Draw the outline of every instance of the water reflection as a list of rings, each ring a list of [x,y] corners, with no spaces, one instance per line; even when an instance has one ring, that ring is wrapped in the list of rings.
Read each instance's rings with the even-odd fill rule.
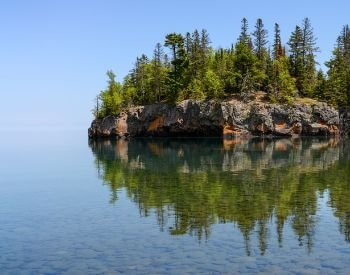
[[[148,216],[155,211],[160,230],[168,230],[171,235],[188,234],[195,235],[199,240],[209,238],[212,226],[218,223],[231,223],[243,234],[247,255],[251,253],[251,239],[253,234],[257,234],[260,253],[264,254],[268,247],[269,236],[274,235],[281,246],[283,246],[283,233],[286,226],[290,226],[295,234],[300,246],[305,246],[307,251],[311,252],[315,239],[319,207],[318,202],[320,198],[326,195],[334,216],[338,218],[340,231],[345,237],[346,242],[350,242],[350,142],[333,139],[257,139],[224,141],[220,139],[138,139],[129,141],[121,140],[90,141],[90,146],[95,156],[98,173],[111,192],[111,203],[117,202],[119,190],[123,188],[127,191],[128,197],[138,205],[142,216]]]

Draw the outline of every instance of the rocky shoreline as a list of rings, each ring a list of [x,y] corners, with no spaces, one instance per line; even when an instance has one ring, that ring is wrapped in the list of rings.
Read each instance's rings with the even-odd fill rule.
[[[149,136],[160,137],[188,137],[192,136],[205,137],[219,137],[232,138],[240,136],[284,136],[288,137],[299,136],[337,136],[350,134],[350,112],[344,109],[338,110],[324,103],[315,101],[310,103],[298,102],[291,104],[275,104],[256,100],[248,103],[241,100],[233,99],[219,102],[215,101],[186,100],[176,104],[169,104],[161,103],[127,108],[117,116],[109,116],[102,119],[95,119],[88,131],[89,138],[106,137],[145,137]]]

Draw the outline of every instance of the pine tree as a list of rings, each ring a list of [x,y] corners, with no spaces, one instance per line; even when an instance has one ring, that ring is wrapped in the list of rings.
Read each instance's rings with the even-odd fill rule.
[[[314,93],[314,98],[315,98],[319,100],[325,100],[326,98],[325,96],[326,80],[325,76],[322,70],[320,69],[317,73],[317,82]]]
[[[257,88],[261,89],[262,90],[266,90],[267,88],[267,83],[266,81],[267,77],[266,73],[267,67],[267,53],[266,44],[268,43],[267,38],[267,31],[264,27],[264,25],[262,21],[263,20],[259,18],[256,23],[255,28],[255,30],[253,34],[254,38],[254,44],[255,46],[254,51],[259,61],[257,65],[262,75],[261,82],[257,84]]]
[[[209,36],[209,35],[206,29],[202,29],[201,32],[200,44],[201,46],[200,45],[201,50],[204,54],[208,54],[208,52],[210,48],[210,46],[209,46],[211,42]]]
[[[313,33],[313,29],[310,22],[309,18],[305,18],[303,21],[302,29],[303,37],[302,50],[302,54],[303,64],[306,66],[307,63],[310,58],[314,59],[315,54],[318,50],[318,48],[316,45],[316,39]]]
[[[243,18],[241,22],[241,32],[239,37],[238,40],[241,43],[243,43],[246,44],[251,50],[253,47],[251,38],[249,34],[248,20],[245,18]]]
[[[233,66],[232,68],[234,72],[235,78],[235,91],[239,93],[245,97],[250,93],[258,89],[257,84],[261,82],[263,77],[261,72],[258,67],[258,60],[256,56],[252,51],[250,47],[243,41],[236,43],[235,52]]]
[[[191,57],[192,51],[192,40],[191,33],[189,32],[187,32],[185,36],[185,40],[184,41],[186,52],[189,57]]]
[[[300,80],[298,83],[298,81],[303,73],[303,66],[304,68],[303,61],[302,53],[303,51],[303,32],[301,28],[297,25],[295,28],[294,32],[292,32],[291,36],[288,42],[290,54],[289,59],[290,59],[291,69],[291,75],[297,79],[297,87],[300,92],[301,88]]]
[[[228,93],[232,93],[236,88],[236,77],[234,71],[234,53],[235,52],[230,49],[226,49],[220,48],[215,53],[213,57],[212,66],[213,71],[214,71],[219,78],[223,88],[224,92]]]
[[[266,29],[264,29],[264,25],[262,19],[259,18],[256,23],[254,34],[253,32],[254,40],[255,52],[261,62],[263,60],[266,53],[266,44],[268,43],[267,39],[267,35],[268,33]]]
[[[326,83],[325,94],[325,98],[331,103],[335,105],[342,106],[350,106],[350,33],[349,26],[347,25],[343,27],[341,34],[337,37],[337,45],[333,52],[333,56],[330,61],[326,63],[327,67],[329,68],[327,73],[328,77],[328,81]]]
[[[269,96],[271,100],[284,103],[291,103],[293,98],[295,95],[296,87],[293,79],[290,75],[288,68],[288,59],[284,56],[280,56],[279,58],[271,61],[270,66],[268,71],[269,73],[269,86],[268,84],[269,92]]]
[[[184,46],[184,40],[182,34],[172,33],[166,36],[165,46],[170,48],[173,56],[171,64],[173,65],[173,70],[169,74],[169,84],[171,88],[171,94],[169,98],[172,102],[176,100],[179,92],[184,85],[184,73],[188,65],[188,60],[186,52]]]
[[[140,103],[140,104],[144,104],[147,102],[146,95],[146,84],[147,80],[146,71],[146,64],[148,64],[148,59],[146,55],[142,54],[140,58],[137,58],[135,66],[135,76],[136,84],[135,86],[138,92],[139,97],[138,99]]]
[[[190,57],[190,66],[191,76],[192,78],[196,78],[198,76],[200,69],[200,55],[201,41],[199,32],[196,28],[192,34],[192,52],[191,50],[192,55]]]
[[[204,77],[205,74],[207,70],[208,61],[208,57],[210,49],[210,46],[209,46],[211,42],[207,30],[203,29],[202,29],[201,33],[200,44],[200,62],[199,60],[200,66],[200,74],[201,78]]]
[[[350,51],[350,32],[349,25],[345,25],[342,30],[340,35],[338,36],[337,41],[338,49],[342,55],[345,55],[349,53]]]
[[[156,98],[157,102],[160,102],[163,93],[164,87],[164,83],[165,79],[164,72],[165,72],[163,62],[164,56],[164,52],[162,47],[160,43],[157,43],[154,51],[153,68],[152,72],[153,74],[153,84],[152,86],[156,94]]]
[[[292,34],[288,43],[290,47],[290,54],[291,72],[292,76],[296,78],[296,82],[297,88],[300,93],[300,95],[312,97],[314,91],[316,87],[317,82],[316,75],[316,68],[315,54],[318,49],[316,46],[316,39],[314,36],[310,21],[307,17],[303,21],[302,27],[296,26],[295,30]]]
[[[279,58],[279,57],[283,55],[283,50],[281,41],[280,30],[279,24],[275,23],[274,30],[274,35],[273,52],[272,50],[273,57],[275,60]]]

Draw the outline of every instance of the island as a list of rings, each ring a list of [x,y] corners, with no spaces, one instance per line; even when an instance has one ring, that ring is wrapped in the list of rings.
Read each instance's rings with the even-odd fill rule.
[[[268,34],[261,19],[257,20],[252,33],[249,32],[247,19],[243,17],[240,36],[229,48],[212,49],[209,34],[205,29],[184,34],[172,33],[166,35],[164,45],[169,50],[168,54],[161,44],[157,42],[152,59],[144,55],[137,58],[134,67],[121,83],[116,80],[116,75],[111,71],[107,71],[108,87],[98,94],[93,112],[95,117],[88,131],[89,138],[108,137],[131,137],[150,136],[167,137],[210,136],[230,138],[240,136],[347,136],[350,132],[350,30],[348,24],[343,27],[338,37],[331,59],[325,64],[328,68],[326,73],[317,68],[316,54],[319,50],[310,20],[306,17],[299,26],[297,24],[286,45],[282,44],[279,23],[274,25],[273,41],[270,47],[267,38]]]

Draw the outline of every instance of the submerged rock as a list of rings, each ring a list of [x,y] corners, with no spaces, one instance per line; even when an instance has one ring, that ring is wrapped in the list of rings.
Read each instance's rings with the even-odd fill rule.
[[[125,110],[118,116],[109,116],[102,119],[97,119],[93,121],[88,131],[89,137],[111,137],[164,136],[217,136],[230,137],[251,135],[256,136],[332,136],[349,133],[350,111],[339,114],[337,110],[324,103],[318,102],[313,104],[295,103],[290,105],[282,104],[276,104],[254,101],[247,103],[234,99],[221,102],[215,101],[186,100],[176,104],[167,104],[163,103],[134,107]]]

